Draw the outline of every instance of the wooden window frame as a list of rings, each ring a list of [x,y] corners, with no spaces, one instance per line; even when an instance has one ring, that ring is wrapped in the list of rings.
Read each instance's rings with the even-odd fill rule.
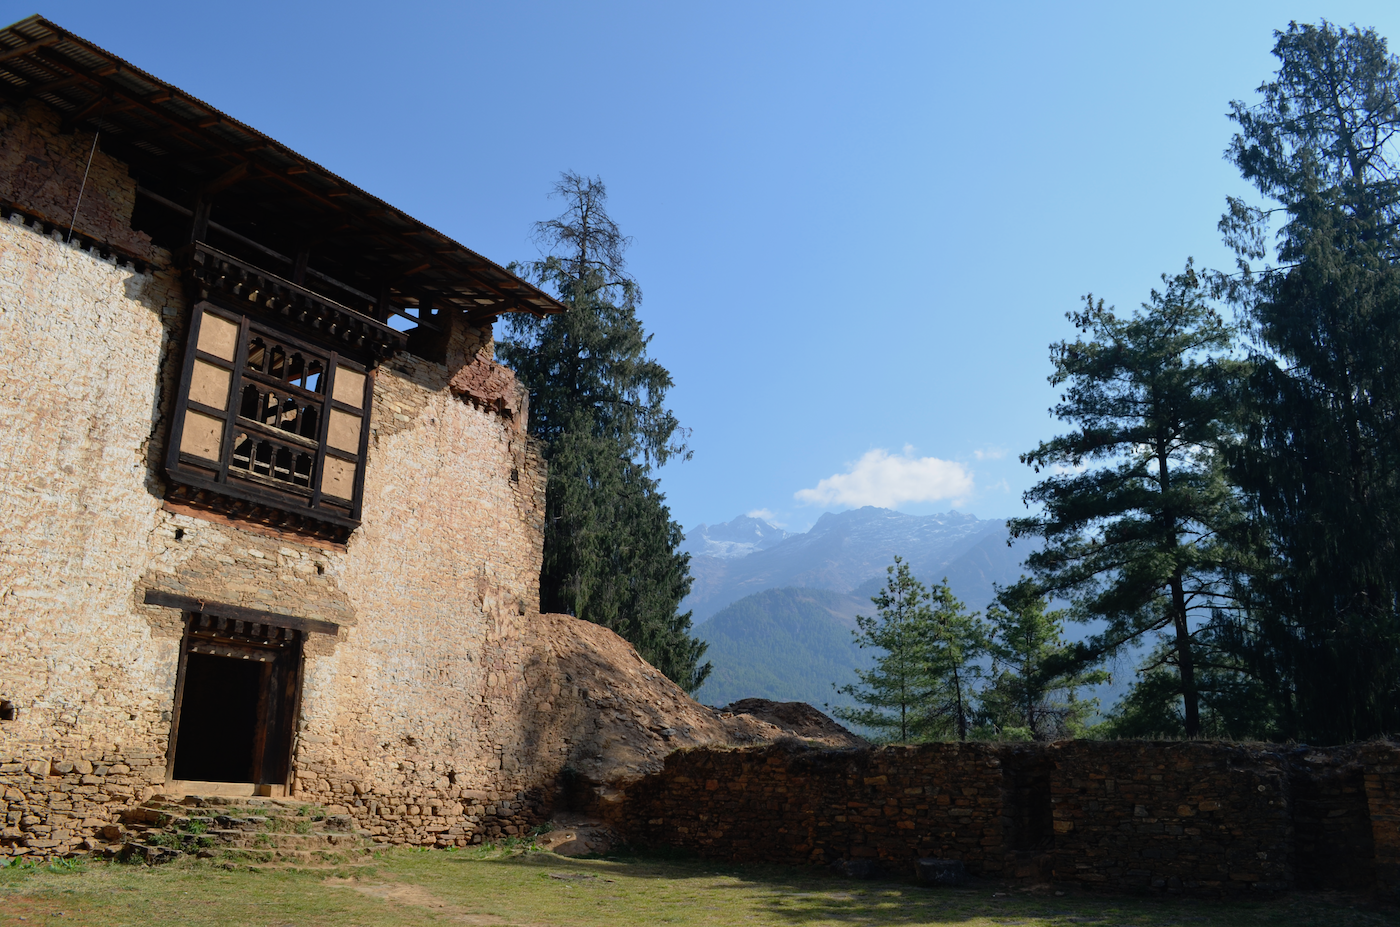
[[[206,299],[193,305],[165,462],[166,473],[171,480],[194,491],[200,504],[267,522],[267,511],[284,513],[292,531],[311,525],[314,533],[343,541],[360,523],[372,406],[373,378],[370,368],[332,348],[308,342],[286,328]],[[316,440],[241,415],[244,387],[256,385],[317,406]],[[258,336],[324,364],[316,390],[306,390],[247,367],[250,341]],[[277,459],[278,448],[295,448],[315,454],[307,487],[255,473],[251,461],[246,473],[233,465],[236,438],[242,435],[254,440],[254,455],[260,443],[271,446],[272,461]],[[191,414],[222,420],[222,435],[216,459],[182,449]],[[227,372],[229,380],[223,409],[190,398],[196,362]],[[200,348],[201,331],[210,315],[237,327],[232,360]],[[333,411],[359,419],[359,446],[352,452],[328,443]],[[324,489],[327,459],[354,464],[353,486],[347,500]],[[358,408],[336,396],[336,376],[343,367],[364,379]]]

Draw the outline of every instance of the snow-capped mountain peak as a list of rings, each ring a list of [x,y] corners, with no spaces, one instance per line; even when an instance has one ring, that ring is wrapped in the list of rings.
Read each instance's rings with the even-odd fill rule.
[[[727,559],[740,558],[774,546],[790,536],[788,532],[762,519],[741,515],[728,522],[714,525],[702,524],[688,532],[680,549],[693,555]]]

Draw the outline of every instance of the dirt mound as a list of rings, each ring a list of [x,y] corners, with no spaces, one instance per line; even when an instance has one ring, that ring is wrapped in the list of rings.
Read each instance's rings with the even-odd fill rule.
[[[837,746],[854,746],[862,741],[808,705],[751,699],[722,710],[701,705],[639,656],[631,644],[602,626],[563,615],[544,614],[530,620],[540,670],[560,686],[536,735],[540,742],[567,743],[566,771],[582,790],[594,791],[603,799],[644,776],[660,770],[668,753],[684,748],[771,743],[796,737]]]
[[[866,740],[848,730],[823,713],[805,702],[776,702],[764,699],[750,698],[734,702],[722,710],[738,716],[743,715],[775,726],[795,737],[833,747],[853,747],[867,745]]]

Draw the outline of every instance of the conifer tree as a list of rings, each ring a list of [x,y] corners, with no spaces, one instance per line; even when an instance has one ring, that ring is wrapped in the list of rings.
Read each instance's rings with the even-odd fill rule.
[[[1066,387],[1051,414],[1076,427],[1020,457],[1046,477],[1023,495],[1026,503],[1043,505],[1041,513],[1009,522],[1013,537],[1044,537],[1046,545],[1026,559],[1043,591],[1070,597],[1079,619],[1105,619],[1107,627],[1087,645],[1092,656],[1103,656],[1162,631],[1171,641],[1165,660],[1172,669],[1182,703],[1187,737],[1201,733],[1195,638],[1229,590],[1224,576],[1234,553],[1221,537],[1238,520],[1233,493],[1222,476],[1218,451],[1229,440],[1234,398],[1230,386],[1241,370],[1228,356],[1234,332],[1205,301],[1205,285],[1189,263],[1183,273],[1163,280],[1167,286],[1130,318],[1119,318],[1102,302],[1086,296],[1084,310],[1067,315],[1083,336],[1052,345],[1052,385]]]
[[[859,683],[836,687],[838,692],[849,695],[866,708],[834,708],[833,713],[840,719],[872,729],[899,743],[931,740],[954,735],[966,741],[975,705],[975,686],[981,672],[976,662],[984,647],[981,624],[951,593],[945,581],[930,589],[914,578],[906,562],[896,556],[882,591],[872,598],[879,616],[857,616],[858,631],[853,632],[859,647],[880,650],[870,671],[855,670]]]
[[[992,659],[990,683],[979,699],[979,718],[999,737],[1024,736],[1038,741],[1078,733],[1097,708],[1097,701],[1079,701],[1076,690],[1109,680],[1106,671],[1085,669],[1078,653],[1063,638],[1064,611],[1047,611],[1048,603],[1033,581],[1025,578],[1008,587],[996,587],[996,600],[987,609],[989,632],[987,650]]]
[[[932,634],[932,617],[925,586],[914,578],[907,563],[896,555],[883,589],[870,599],[877,609],[877,616],[856,615],[858,629],[853,633],[859,647],[876,649],[875,665],[870,671],[855,670],[859,683],[835,687],[839,693],[851,696],[866,707],[861,708],[835,707],[832,713],[840,719],[866,727],[895,742],[907,743],[928,738],[934,728],[929,710],[935,696],[926,668],[926,653]]]
[[[650,340],[636,314],[642,291],[626,270],[625,253],[630,243],[605,211],[606,191],[602,181],[566,171],[552,191],[568,205],[564,213],[534,227],[543,257],[511,269],[554,291],[569,311],[541,319],[512,314],[499,354],[530,389],[530,429],[544,443],[549,469],[546,497],[544,566],[541,575],[541,609],[566,613],[609,627],[636,646],[642,656],[682,687],[692,692],[702,684],[711,666],[699,663],[706,646],[691,635],[690,614],[677,611],[690,586],[689,555],[678,551],[684,534],[671,517],[652,470],[674,458],[688,459],[684,430],[664,402],[672,381],[666,369],[646,352]]]
[[[1259,88],[1263,101],[1253,106],[1234,102],[1232,116],[1239,128],[1227,155],[1268,200],[1264,209],[1233,199],[1220,227],[1238,254],[1240,274],[1223,279],[1252,324],[1254,370],[1245,393],[1247,431],[1232,456],[1231,473],[1247,497],[1263,555],[1240,586],[1252,595],[1235,639],[1268,687],[1278,694],[1284,734],[1316,742],[1345,742],[1400,731],[1400,383],[1400,184],[1394,140],[1400,125],[1400,62],[1374,30],[1342,29],[1324,21],[1320,26],[1294,24],[1276,35],[1277,74]],[[1276,264],[1266,262],[1272,222],[1277,217]]]
[[[1200,736],[1213,739],[1275,741],[1281,738],[1277,701],[1260,677],[1243,662],[1228,637],[1229,626],[1218,616],[1197,635],[1197,689],[1200,694]],[[1164,643],[1149,652],[1137,682],[1093,731],[1099,736],[1125,738],[1183,738],[1185,730],[1178,678],[1168,665],[1169,647]]]
[[[986,653],[986,633],[984,624],[976,613],[967,613],[963,603],[953,595],[946,578],[929,589],[933,633],[926,658],[926,672],[932,684],[932,697],[928,709],[933,727],[942,737],[952,734],[962,741],[967,740],[973,722],[979,682],[984,674],[978,660]]]

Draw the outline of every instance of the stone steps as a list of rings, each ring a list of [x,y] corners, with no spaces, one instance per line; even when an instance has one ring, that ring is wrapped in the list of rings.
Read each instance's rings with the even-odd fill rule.
[[[156,864],[187,856],[236,864],[267,864],[323,867],[348,864],[366,858],[373,845],[367,832],[356,830],[352,819],[344,815],[327,815],[320,806],[281,799],[213,796],[187,796],[179,800],[156,796],[124,814],[121,826],[110,828],[106,836],[113,841],[102,853],[110,858],[137,859]]]

